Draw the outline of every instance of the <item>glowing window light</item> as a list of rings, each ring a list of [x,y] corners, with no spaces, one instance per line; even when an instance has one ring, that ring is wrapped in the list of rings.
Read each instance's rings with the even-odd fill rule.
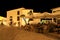
[[[47,20],[43,20],[39,23],[46,23]]]
[[[4,18],[0,16],[0,20],[2,20]]]

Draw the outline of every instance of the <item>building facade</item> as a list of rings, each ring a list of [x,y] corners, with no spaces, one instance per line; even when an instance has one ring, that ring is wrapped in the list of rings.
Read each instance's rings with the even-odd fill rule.
[[[59,19],[60,21],[60,7],[55,8],[51,9],[52,11],[52,15],[54,15],[54,20],[55,18],[57,23]]]
[[[4,17],[0,16],[0,25],[3,25],[1,24],[6,25],[7,25],[7,19]]]
[[[8,26],[11,25],[18,26],[25,25],[27,20],[29,19],[27,15],[29,15],[30,12],[33,12],[33,10],[31,9],[19,8],[18,9],[14,9],[14,10],[7,11],[7,22]],[[25,18],[26,15],[27,18]]]
[[[60,19],[60,7],[57,8],[53,9],[52,8],[52,13],[45,12],[41,13],[39,12],[33,12],[33,9],[29,9],[21,8],[15,9],[8,11],[7,12],[7,22],[8,26],[11,25],[15,26],[19,26],[23,25],[23,26],[27,24],[35,24],[43,22],[47,22],[46,23],[49,21],[50,22],[57,22],[57,19]]]

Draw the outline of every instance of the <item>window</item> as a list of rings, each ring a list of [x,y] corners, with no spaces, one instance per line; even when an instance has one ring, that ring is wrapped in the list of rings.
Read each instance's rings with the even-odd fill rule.
[[[19,15],[17,18],[17,21],[21,20],[20,19]]]
[[[19,11],[17,11],[17,15],[19,15]]]
[[[50,18],[43,18],[40,20],[53,20]]]
[[[12,21],[12,19],[9,20]]]
[[[29,18],[29,21],[33,21],[32,17],[30,20]]]
[[[12,22],[10,22],[10,25],[12,25]]]
[[[17,23],[20,25],[20,22]]]
[[[54,18],[54,22],[56,22],[56,18]]]
[[[18,22],[18,26],[20,26],[20,22]]]
[[[9,17],[12,18],[12,16]]]

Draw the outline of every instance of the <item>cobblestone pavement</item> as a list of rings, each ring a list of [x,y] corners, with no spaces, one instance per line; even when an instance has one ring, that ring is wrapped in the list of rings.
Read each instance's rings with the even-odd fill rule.
[[[54,33],[49,33],[44,35],[46,35],[46,36],[55,38],[56,40],[60,40],[60,34]]]
[[[5,27],[7,28],[2,27],[4,28],[0,28],[1,29],[0,32],[0,40],[55,40],[55,39],[42,34],[38,33],[30,32],[19,29],[15,27]]]

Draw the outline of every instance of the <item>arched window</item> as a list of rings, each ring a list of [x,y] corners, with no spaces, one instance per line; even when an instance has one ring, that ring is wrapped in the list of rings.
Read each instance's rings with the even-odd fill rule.
[[[11,21],[9,25],[12,25],[12,23]]]
[[[10,16],[10,21],[12,21],[12,16]]]
[[[17,15],[19,15],[19,13],[21,12],[17,11]]]
[[[56,18],[54,18],[54,22],[56,22]]]
[[[9,17],[12,18],[12,16]]]
[[[12,21],[12,19],[9,20]]]
[[[20,19],[19,15],[18,17],[17,15],[17,21],[21,20]]]

